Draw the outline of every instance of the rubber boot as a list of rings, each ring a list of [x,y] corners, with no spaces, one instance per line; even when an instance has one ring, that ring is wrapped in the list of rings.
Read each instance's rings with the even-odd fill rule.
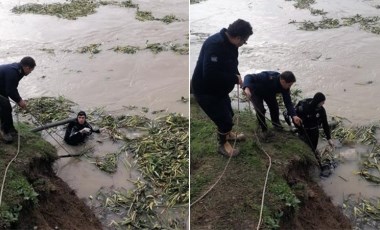
[[[233,148],[227,140],[227,137],[228,133],[219,133],[218,131],[218,144],[219,142],[218,153],[219,153],[223,155],[228,157],[232,156],[236,156],[240,153],[239,152],[237,149],[233,149]]]
[[[2,130],[0,130],[0,134],[2,138],[5,142],[5,143],[9,144],[7,143],[11,143],[13,142],[13,138],[11,134],[10,133],[6,133]]]
[[[232,132],[232,131],[228,133],[226,139],[228,141],[244,141],[246,137],[245,136],[243,133]]]

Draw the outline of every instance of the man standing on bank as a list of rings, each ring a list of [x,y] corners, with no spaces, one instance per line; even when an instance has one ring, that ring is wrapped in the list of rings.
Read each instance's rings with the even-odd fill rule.
[[[289,115],[295,124],[299,125],[302,121],[296,114],[291,99],[290,92],[290,88],[296,80],[294,74],[290,71],[286,71],[281,73],[274,71],[265,71],[255,74],[249,74],[245,76],[243,87],[245,93],[253,104],[259,124],[262,130],[264,140],[268,141],[268,140],[272,134],[268,130],[265,119],[265,115],[264,100],[270,111],[271,121],[274,128],[281,131],[283,128],[279,119],[279,108],[276,96],[277,94],[281,93],[286,108]]]
[[[20,96],[17,88],[20,80],[25,76],[29,75],[34,69],[36,65],[35,60],[30,57],[25,57],[18,63],[0,65],[0,112],[1,126],[0,133],[3,140],[7,143],[12,143],[13,139],[12,135],[16,135],[18,131],[14,128],[12,114],[12,109],[9,98],[16,102],[21,108],[26,109],[26,103]]]
[[[238,48],[245,44],[250,36],[253,34],[250,23],[241,19],[239,19],[229,25],[227,29],[223,28],[220,32],[213,35],[206,39],[201,49],[199,56],[192,78],[192,88],[195,98],[200,106],[217,127],[219,147],[218,152],[226,156],[234,156],[238,155],[239,151],[231,146],[228,140],[241,140],[245,138],[242,134],[238,135],[231,132],[233,125],[233,112],[230,99],[229,94],[233,89],[236,84],[242,85],[241,77],[238,68]]]

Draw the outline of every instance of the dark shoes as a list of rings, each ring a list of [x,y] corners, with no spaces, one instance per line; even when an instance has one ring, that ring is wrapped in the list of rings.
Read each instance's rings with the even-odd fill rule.
[[[6,142],[4,143],[9,143],[13,142],[13,138],[11,134],[12,133],[6,133],[2,130],[0,130],[0,132],[1,138]]]
[[[220,145],[218,148],[218,153],[227,157],[233,157],[238,155],[239,154],[239,150],[237,149],[233,149],[229,142],[227,142],[223,145]]]

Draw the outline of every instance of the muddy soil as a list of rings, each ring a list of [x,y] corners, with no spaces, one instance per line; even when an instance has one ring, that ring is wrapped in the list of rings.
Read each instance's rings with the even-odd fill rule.
[[[19,224],[14,226],[15,229],[76,229],[80,230],[91,229],[102,229],[102,226],[100,222],[93,213],[93,211],[81,200],[76,196],[75,191],[70,188],[63,180],[56,176],[51,167],[51,164],[47,162],[39,162],[35,160],[30,166],[29,170],[25,173],[31,183],[37,184],[34,188],[37,193],[39,193],[39,202],[37,206],[32,209],[25,209],[20,215],[19,220]],[[36,183],[37,180],[44,183]]]
[[[300,183],[306,184],[307,188],[305,194],[296,194],[303,204],[295,215],[287,220],[282,221],[281,229],[303,229],[307,230],[316,229],[352,229],[350,221],[342,212],[339,207],[335,207],[331,199],[323,190],[312,178],[313,177],[310,173],[310,169],[299,164],[296,161],[288,169],[290,170],[284,175],[290,185],[295,186]]]

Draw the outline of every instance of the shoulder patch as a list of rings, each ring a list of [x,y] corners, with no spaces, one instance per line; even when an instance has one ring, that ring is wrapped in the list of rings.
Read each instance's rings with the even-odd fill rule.
[[[218,62],[218,57],[216,56],[211,56],[211,62]]]

